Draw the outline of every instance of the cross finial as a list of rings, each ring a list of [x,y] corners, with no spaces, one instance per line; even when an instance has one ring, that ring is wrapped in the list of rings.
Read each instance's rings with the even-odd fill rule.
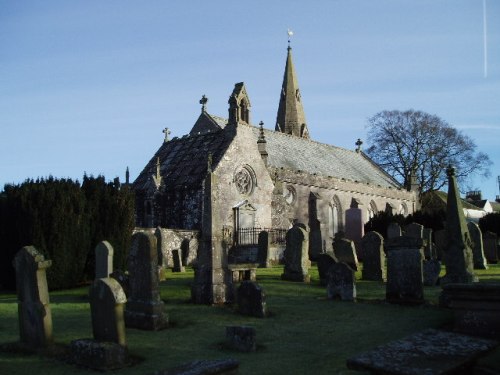
[[[169,140],[169,136],[171,133],[171,132],[168,127],[166,129],[165,127],[163,131],[162,131],[165,135],[164,142],[168,142]]]
[[[359,153],[361,151],[361,147],[363,143],[361,140],[361,139],[358,138],[358,139],[355,144],[357,146],[356,151],[357,152]]]
[[[288,37],[288,46],[289,50],[291,48],[290,44],[291,40],[292,35],[293,37],[293,32],[289,27],[287,31]]]
[[[202,106],[202,112],[205,112],[206,110],[206,103],[208,102],[208,98],[204,95],[202,95],[202,97],[199,102]]]
[[[261,121],[259,123],[259,136],[258,141],[261,142],[265,142],[265,138],[264,131],[263,127],[264,123],[265,122]]]

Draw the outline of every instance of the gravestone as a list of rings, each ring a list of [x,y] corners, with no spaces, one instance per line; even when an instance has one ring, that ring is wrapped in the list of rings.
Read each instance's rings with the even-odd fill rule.
[[[338,262],[338,261],[332,254],[326,253],[321,253],[320,255],[319,253],[317,260],[317,264],[320,281],[320,285],[322,286],[326,286],[328,277],[327,275],[328,271],[332,265]]]
[[[359,201],[353,198],[351,202],[350,208],[345,211],[345,237],[353,241],[360,241],[364,234],[364,225],[363,210],[358,207],[362,204]]]
[[[124,291],[118,282],[112,278],[102,278],[94,281],[90,289],[89,298],[90,296],[90,302],[93,333],[94,339],[98,341],[113,342],[126,347],[126,340],[124,318],[124,308],[127,301]]]
[[[102,241],[98,243],[95,249],[95,278],[98,279],[103,278],[107,278],[113,271],[113,257],[114,251],[112,245],[107,241]]]
[[[441,262],[436,259],[430,259],[423,262],[423,282],[425,286],[435,286],[438,284],[439,276],[441,269]]]
[[[420,239],[423,239],[423,236],[424,226],[420,224],[416,223],[411,223],[405,226],[405,235],[409,237]]]
[[[335,238],[332,244],[335,258],[340,262],[343,262],[349,265],[353,270],[357,271],[359,267],[358,259],[357,258],[355,245],[353,241],[346,238],[336,237]]]
[[[340,262],[331,266],[328,272],[327,293],[327,299],[339,299],[343,301],[354,301],[356,298],[356,284],[354,271],[345,263]]]
[[[185,268],[182,263],[182,260],[181,251],[176,249],[177,250],[172,250],[172,254],[173,264],[172,272],[185,272]]]
[[[114,279],[119,283],[127,297],[129,294],[130,284],[129,279],[129,275],[124,272],[124,271],[117,269],[112,272],[109,277],[113,278]]]
[[[243,281],[237,290],[237,297],[238,313],[245,315],[258,317],[262,318],[266,316],[266,307],[265,294],[262,288],[257,284],[251,281]]]
[[[258,238],[258,256],[257,260],[261,267],[271,267],[270,252],[271,243],[271,238],[268,231],[260,231]]]
[[[286,232],[286,247],[284,253],[284,259],[285,263],[284,268],[284,273],[280,276],[284,280],[306,282],[310,282],[309,268],[311,264],[308,252],[309,248],[308,239],[308,232],[305,225],[299,223],[294,225],[294,226]]]
[[[473,263],[474,269],[488,269],[486,259],[484,255],[482,233],[479,227],[476,223],[472,222],[468,222],[467,225],[472,242]]]
[[[402,235],[402,231],[400,225],[394,222],[392,222],[388,225],[387,232],[387,239],[390,239],[395,237],[399,237]]]
[[[157,252],[158,260],[157,269],[159,281],[164,281],[166,278],[166,270],[168,267],[168,259],[166,245],[166,240],[164,237],[161,227],[157,227],[154,234],[156,238],[157,244]]]
[[[52,321],[48,289],[46,277],[46,269],[51,266],[52,261],[47,259],[32,246],[27,246],[19,250],[14,258],[13,265],[16,271],[16,278],[18,305],[18,310],[20,341],[30,347],[36,348],[45,347],[52,343],[53,339],[52,334]]]
[[[125,330],[124,317],[124,308],[126,301],[125,293],[118,282],[112,278],[101,278],[95,280],[90,289],[90,294],[89,292],[92,322],[92,327],[94,339],[85,339],[73,340],[70,345],[71,355],[74,362],[79,365],[102,371],[107,370],[123,368],[127,365],[128,355]]]
[[[443,229],[434,232],[434,240],[436,256],[438,260],[442,261],[443,265],[445,261],[443,254],[447,244],[447,234],[445,229]]]
[[[498,238],[496,234],[492,232],[486,231],[482,236],[484,253],[488,263],[492,264],[496,264],[498,261]]]
[[[159,291],[159,282],[157,268],[157,247],[156,238],[153,234],[145,232],[138,232],[133,235],[131,249],[129,255],[128,267],[129,271],[129,298],[126,305],[125,316],[125,323],[127,327],[148,330],[158,330],[166,327],[168,323],[167,315],[164,312],[164,303],[161,301]]]
[[[433,230],[430,228],[424,228],[423,232],[424,248],[424,255],[426,259],[436,259],[436,256],[433,242],[432,237]]]
[[[367,233],[362,240],[362,245],[364,257],[363,261],[362,276],[362,280],[381,281],[386,281],[385,254],[383,248],[384,239],[378,232],[373,231]]]
[[[399,303],[418,304],[424,302],[423,285],[423,244],[421,239],[405,236],[394,238],[387,240],[384,245],[387,253],[387,270],[386,301],[393,303]]]
[[[244,326],[226,326],[226,338],[228,347],[235,350],[243,352],[251,352],[256,351],[256,331],[254,327]]]
[[[468,283],[477,281],[477,277],[474,275],[473,270],[472,244],[464,215],[464,213],[455,175],[455,169],[450,166],[447,168],[448,182],[448,189],[446,219],[447,243],[444,253],[446,269],[446,274],[441,280],[442,285],[449,283]]]

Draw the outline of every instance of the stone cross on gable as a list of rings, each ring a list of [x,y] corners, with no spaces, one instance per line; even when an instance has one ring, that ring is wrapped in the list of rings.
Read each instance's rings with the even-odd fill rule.
[[[164,142],[168,142],[169,140],[169,136],[171,133],[171,132],[168,127],[166,129],[165,127],[163,131],[162,131],[165,135]]]
[[[361,139],[358,138],[357,142],[354,144],[357,146],[356,151],[357,152],[359,153],[361,151],[361,147],[363,143],[361,140]]]
[[[206,103],[208,102],[208,98],[204,95],[202,95],[202,97],[199,102],[202,106],[202,112],[205,112],[206,110]]]

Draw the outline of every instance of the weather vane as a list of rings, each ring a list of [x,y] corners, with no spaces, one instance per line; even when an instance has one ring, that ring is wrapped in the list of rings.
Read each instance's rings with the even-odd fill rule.
[[[292,35],[293,37],[293,32],[289,27],[287,31],[288,37],[288,45],[290,48],[290,43]]]

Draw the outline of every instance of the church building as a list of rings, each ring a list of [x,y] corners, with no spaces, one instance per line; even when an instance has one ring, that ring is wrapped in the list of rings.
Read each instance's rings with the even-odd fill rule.
[[[136,195],[136,218],[138,226],[193,230],[200,230],[208,209],[211,213],[211,230],[229,235],[234,244],[253,241],[246,236],[263,229],[280,234],[298,221],[309,226],[310,246],[313,256],[322,251],[331,251],[333,236],[342,230],[351,240],[359,240],[362,235],[362,225],[378,212],[389,210],[393,213],[408,215],[417,210],[419,205],[417,189],[406,189],[369,158],[361,149],[362,143],[359,139],[354,150],[349,150],[311,140],[292,57],[292,48],[288,46],[286,63],[274,130],[265,129],[262,123],[254,125],[251,118],[251,102],[244,83],[237,83],[229,97],[227,119],[207,113],[205,96],[200,100],[201,113],[187,135],[170,139],[167,132],[164,141],[133,184]]]

